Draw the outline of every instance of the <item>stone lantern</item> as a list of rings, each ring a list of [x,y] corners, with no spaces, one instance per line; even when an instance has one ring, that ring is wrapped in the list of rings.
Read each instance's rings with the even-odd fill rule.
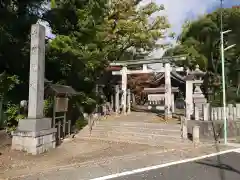
[[[202,110],[203,104],[207,103],[207,101],[202,91],[200,86],[202,85],[203,81],[203,77],[205,74],[205,72],[204,72],[199,69],[199,65],[196,65],[196,66],[195,70],[190,73],[194,76],[194,80],[193,82],[195,86],[194,92],[193,95],[193,101],[195,110],[196,108],[198,109],[200,114],[202,113]]]

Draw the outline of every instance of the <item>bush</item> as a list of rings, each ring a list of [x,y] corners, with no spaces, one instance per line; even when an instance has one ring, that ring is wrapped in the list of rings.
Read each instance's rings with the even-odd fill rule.
[[[18,105],[9,103],[8,105],[7,103],[7,108],[5,112],[6,118],[6,122],[5,123],[7,127],[6,128],[7,132],[10,132],[16,130],[17,125],[18,127],[18,122],[20,119],[24,119],[25,117],[24,115],[20,114],[20,107]]]
[[[83,117],[77,120],[76,121],[75,126],[77,130],[81,130],[82,129],[87,125],[88,125],[88,121]]]
[[[50,98],[45,99],[44,102],[44,113],[45,117],[52,117],[53,109],[53,99],[49,97]]]

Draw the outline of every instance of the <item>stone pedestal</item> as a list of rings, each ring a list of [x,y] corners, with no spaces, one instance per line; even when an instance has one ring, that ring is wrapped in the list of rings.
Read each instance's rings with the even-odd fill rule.
[[[207,103],[207,101],[205,97],[194,97],[193,101],[194,103],[194,107],[196,108],[197,107],[199,111],[199,116],[202,116],[203,114],[203,105]]]
[[[51,118],[45,118],[41,119],[25,119],[19,120],[19,124],[17,130],[13,132],[12,133],[12,149],[16,150],[25,151],[28,153],[35,155],[38,154],[45,152],[51,149],[56,147],[56,137],[55,137],[57,130],[56,128],[51,128]]]

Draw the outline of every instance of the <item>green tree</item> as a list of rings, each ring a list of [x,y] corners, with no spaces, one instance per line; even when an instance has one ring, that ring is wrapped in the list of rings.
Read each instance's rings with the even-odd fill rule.
[[[178,38],[179,45],[167,51],[165,55],[171,54],[172,55],[178,54],[184,52],[189,55],[188,61],[182,62],[178,62],[178,64],[189,64],[199,64],[202,69],[206,69],[213,79],[212,83],[219,86],[220,84],[219,82],[221,74],[221,67],[220,44],[220,9],[217,10],[209,14],[207,14],[194,21],[186,23],[183,28],[182,32]],[[240,47],[239,39],[240,37],[240,30],[239,26],[240,18],[240,7],[233,7],[231,8],[227,8],[223,10],[223,29],[226,30],[231,29],[232,31],[224,36],[224,43],[225,47],[235,43],[237,46],[225,52],[226,68],[226,73],[228,90],[230,91],[231,86],[234,90],[239,83],[237,75],[239,67]],[[204,67],[202,62],[206,62]]]
[[[17,119],[18,113],[19,104],[20,100],[27,99],[28,97],[28,88],[29,68],[30,30],[32,24],[36,23],[41,16],[41,12],[44,10],[42,5],[44,4],[44,0],[27,0],[23,1],[17,0],[5,0],[0,2],[0,126],[4,124],[8,126],[13,126]],[[3,114],[7,114],[6,118]]]
[[[112,49],[114,49],[114,54],[109,58],[112,60],[117,60],[124,59],[124,53],[129,52],[132,54],[140,54],[144,52],[146,54],[150,53],[153,49],[166,46],[157,43],[158,40],[166,37],[166,31],[170,26],[165,16],[159,16],[153,15],[164,10],[163,5],[159,6],[153,2],[147,4],[143,6],[139,6],[139,0],[112,0],[108,7],[109,9],[104,22],[104,29],[103,29],[106,34],[105,42],[112,45]]]
[[[0,94],[6,94],[6,89],[12,89],[11,86],[20,80],[20,84],[16,86],[8,97],[12,100],[18,101],[23,98],[27,98],[27,87],[29,67],[29,39],[30,29],[32,24],[36,23],[40,16],[40,12],[42,9],[43,0],[30,0],[22,1],[18,0],[14,1],[8,0],[4,0],[6,1],[1,1],[0,6],[1,9],[0,14],[0,74],[4,73],[4,76],[1,76]],[[20,97],[16,91],[21,91],[22,96]]]
[[[148,53],[152,50],[157,47],[157,39],[166,37],[164,32],[169,26],[165,17],[159,16],[149,23],[149,18],[158,11],[164,10],[162,6],[157,6],[154,2],[139,8],[139,1],[133,0],[114,1],[100,0],[84,0],[80,2],[73,0],[63,0],[56,3],[55,7],[50,10],[44,17],[49,23],[52,28],[53,33],[56,34],[56,38],[49,43],[47,50],[47,77],[55,82],[59,82],[65,84],[73,86],[77,91],[82,92],[82,102],[90,101],[93,97],[93,91],[96,81],[104,71],[110,61],[123,59],[135,52],[135,54]]]

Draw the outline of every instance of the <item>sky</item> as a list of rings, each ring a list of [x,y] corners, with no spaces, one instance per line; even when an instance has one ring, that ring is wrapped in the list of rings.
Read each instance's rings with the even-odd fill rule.
[[[171,25],[169,32],[173,32],[177,34],[176,35],[180,34],[183,23],[187,20],[191,20],[195,19],[204,14],[213,11],[217,8],[220,7],[220,0],[142,0],[142,4],[148,3],[153,1],[160,5],[162,4],[165,6],[165,10],[159,15],[166,15]],[[234,5],[240,5],[240,0],[224,0],[224,7],[230,7]],[[153,52],[151,56],[157,57],[161,57],[164,52],[162,49],[160,49]],[[47,36],[51,36],[51,30],[47,26],[46,31]],[[163,41],[170,42],[175,45],[175,41],[171,39],[167,39]],[[43,25],[48,26],[44,22]]]

